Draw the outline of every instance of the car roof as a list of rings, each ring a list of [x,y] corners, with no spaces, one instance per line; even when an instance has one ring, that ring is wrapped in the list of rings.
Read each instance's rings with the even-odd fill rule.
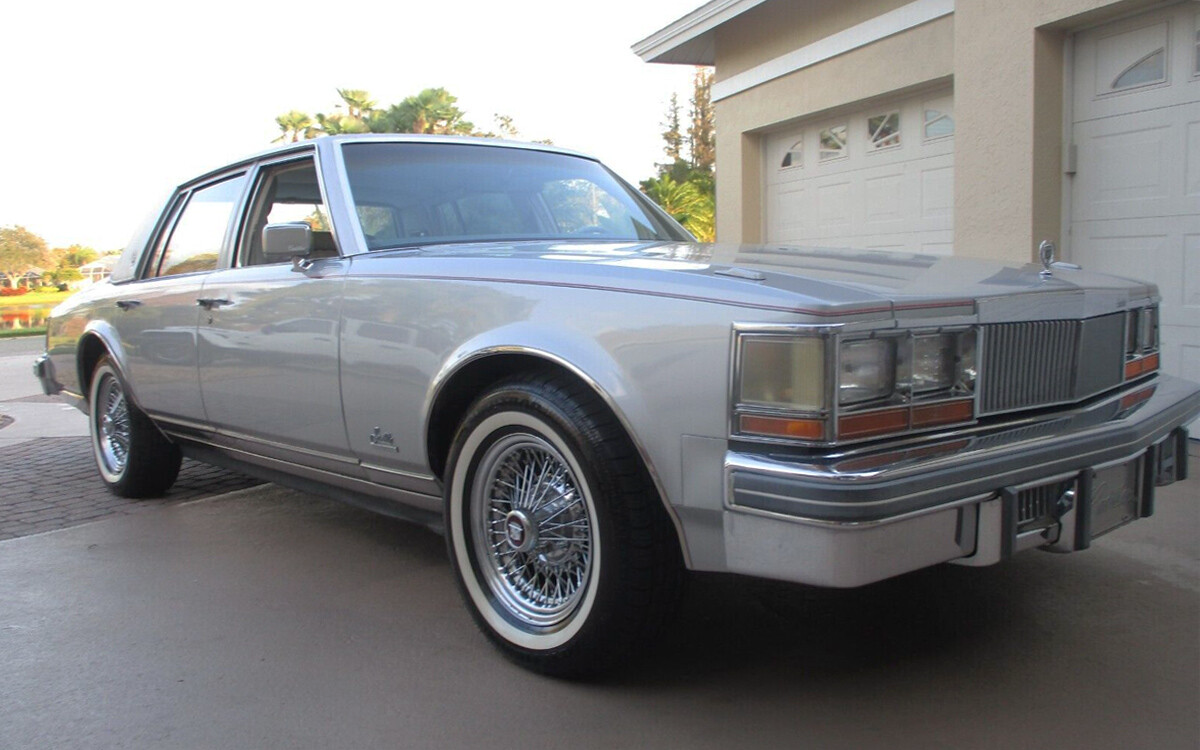
[[[181,183],[179,189],[208,180],[232,169],[292,152],[299,152],[316,149],[319,141],[338,145],[350,142],[391,143],[436,143],[499,147],[555,153],[598,161],[595,157],[584,153],[548,144],[469,136],[391,133],[376,134],[350,134],[320,137],[280,145],[228,163]]]

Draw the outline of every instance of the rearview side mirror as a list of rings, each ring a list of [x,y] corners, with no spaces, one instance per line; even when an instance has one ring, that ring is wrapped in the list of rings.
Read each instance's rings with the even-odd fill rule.
[[[311,227],[306,222],[270,223],[262,229],[262,243],[264,256],[269,260],[284,260],[294,257],[306,257],[311,253],[313,244]]]

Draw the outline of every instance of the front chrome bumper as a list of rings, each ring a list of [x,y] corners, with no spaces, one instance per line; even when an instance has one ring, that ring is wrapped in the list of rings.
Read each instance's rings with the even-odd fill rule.
[[[1182,427],[1200,414],[1200,385],[1160,375],[1068,412],[1059,411],[998,425],[985,425],[833,455],[727,452],[724,465],[723,568],[733,572],[827,586],[854,587],[948,560],[971,565],[993,564],[1024,548],[1039,546],[1065,551],[1082,549],[1107,528],[1091,527],[1095,471],[1118,465],[1141,473],[1135,516],[1143,517],[1153,512],[1153,488],[1185,476],[1187,451]],[[1023,531],[1016,522],[1015,506],[1022,490],[1056,481],[1072,488],[1046,527]]]

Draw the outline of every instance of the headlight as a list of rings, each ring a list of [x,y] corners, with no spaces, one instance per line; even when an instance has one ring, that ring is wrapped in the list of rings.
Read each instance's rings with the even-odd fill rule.
[[[912,339],[912,365],[911,386],[913,392],[917,393],[947,389],[953,385],[957,358],[956,338],[949,334],[934,334],[936,335],[918,336]]]
[[[738,402],[742,404],[812,412],[825,408],[826,398],[824,340],[819,338],[747,337],[741,340],[740,385]]]
[[[838,391],[840,405],[852,404],[881,399],[890,396],[895,389],[896,375],[896,341],[892,337],[844,341],[840,347],[839,376]]]

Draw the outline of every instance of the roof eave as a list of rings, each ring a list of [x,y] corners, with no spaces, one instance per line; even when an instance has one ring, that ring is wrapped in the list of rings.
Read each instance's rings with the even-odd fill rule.
[[[711,0],[709,2],[633,45],[632,51],[647,62],[701,65],[715,65],[715,28],[760,4],[766,0]]]

